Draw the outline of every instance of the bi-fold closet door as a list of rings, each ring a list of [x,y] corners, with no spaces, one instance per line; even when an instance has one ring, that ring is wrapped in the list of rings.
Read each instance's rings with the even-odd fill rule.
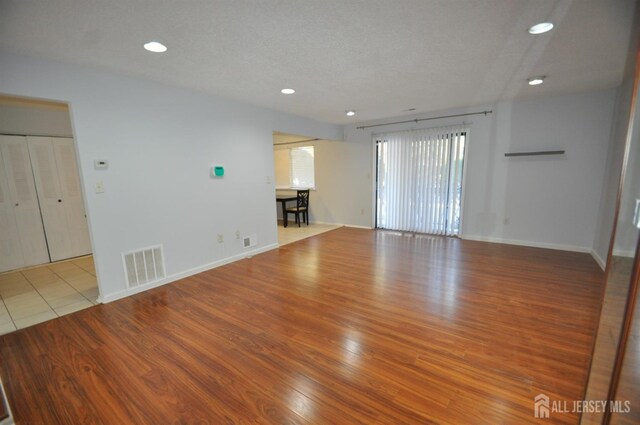
[[[69,138],[46,137],[0,136],[0,272],[3,271],[75,257],[91,253],[91,248],[73,141]]]
[[[27,144],[24,137],[16,136],[0,136],[0,271],[4,271],[37,264],[50,262],[38,201]]]
[[[28,136],[27,139],[39,202],[51,260],[54,261],[89,254],[91,250],[85,211],[78,172],[73,139],[53,137],[36,137]]]

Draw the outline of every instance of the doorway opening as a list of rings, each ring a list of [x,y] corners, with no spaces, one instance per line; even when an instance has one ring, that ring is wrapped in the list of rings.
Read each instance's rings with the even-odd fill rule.
[[[277,206],[278,234],[278,242],[281,246],[290,243],[338,228],[339,224],[321,223],[314,219],[314,213],[327,212],[322,189],[327,190],[326,177],[326,162],[328,145],[329,141],[311,137],[278,132],[273,132],[274,165],[275,175],[275,198]]]
[[[63,103],[6,96],[0,96],[0,235],[0,289],[0,333],[5,333],[94,305],[97,301],[98,289],[92,250],[68,105]]]

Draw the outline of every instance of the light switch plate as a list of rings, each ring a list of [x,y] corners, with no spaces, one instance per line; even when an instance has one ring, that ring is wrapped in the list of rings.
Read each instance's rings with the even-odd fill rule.
[[[99,194],[100,193],[104,193],[104,185],[102,181],[99,181],[95,183],[95,193]]]

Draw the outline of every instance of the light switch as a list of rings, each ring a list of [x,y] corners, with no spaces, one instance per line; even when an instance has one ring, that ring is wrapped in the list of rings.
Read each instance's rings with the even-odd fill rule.
[[[99,181],[95,183],[95,193],[99,194],[100,193],[104,193],[104,185],[102,181]]]

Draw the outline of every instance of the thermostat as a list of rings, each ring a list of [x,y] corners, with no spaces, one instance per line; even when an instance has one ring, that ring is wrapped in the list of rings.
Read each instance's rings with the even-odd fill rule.
[[[212,176],[215,177],[223,177],[224,175],[224,167],[221,165],[214,165],[212,168]]]
[[[108,167],[108,161],[106,160],[94,160],[94,168],[97,169],[107,169]]]

